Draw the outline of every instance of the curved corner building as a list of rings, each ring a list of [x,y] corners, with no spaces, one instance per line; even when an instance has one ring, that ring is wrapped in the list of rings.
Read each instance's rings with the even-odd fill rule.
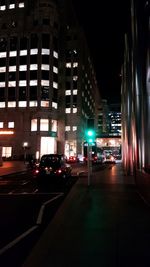
[[[97,87],[90,61],[89,55],[84,52],[84,59],[78,51],[83,51],[82,36],[78,35],[77,26],[75,31],[71,30],[71,20],[73,20],[72,11],[67,1],[41,0],[1,0],[0,3],[0,147],[2,147],[2,157],[7,158],[20,159],[32,155],[38,159],[43,153],[71,153],[76,154],[81,153],[83,140],[83,123],[88,116],[94,116],[96,107],[95,102],[96,95],[94,91]],[[77,45],[75,36],[81,37]],[[85,77],[81,77],[84,73]],[[78,83],[82,81],[82,85]]]

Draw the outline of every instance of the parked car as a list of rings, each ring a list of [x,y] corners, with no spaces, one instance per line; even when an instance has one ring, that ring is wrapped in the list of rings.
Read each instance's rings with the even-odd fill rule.
[[[66,158],[63,156],[65,155],[55,154],[46,154],[42,156],[39,164],[34,170],[34,176],[37,180],[37,182],[42,182],[40,183],[49,182],[58,182],[65,181],[71,176],[71,172],[72,170],[71,165],[70,165],[66,163]]]
[[[77,156],[69,156],[69,158],[67,160],[68,163],[72,163],[79,162],[79,160]]]
[[[113,155],[109,154],[107,154],[104,161],[106,163],[116,163],[116,161]]]

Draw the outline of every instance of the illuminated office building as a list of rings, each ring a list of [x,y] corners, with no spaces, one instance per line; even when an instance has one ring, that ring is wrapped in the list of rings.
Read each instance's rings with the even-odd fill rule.
[[[108,104],[107,100],[102,98],[101,105],[99,108],[98,122],[97,137],[97,142],[99,142],[101,146],[104,150],[108,150],[118,152],[116,153],[121,154],[121,136],[122,130],[121,123],[122,125],[121,118],[121,108],[120,104]]]
[[[71,47],[68,38],[73,35],[67,33],[69,25],[66,19],[68,17],[64,1],[40,0],[36,1],[32,0],[1,0],[0,3],[0,142],[3,157],[19,158],[31,155],[38,158],[45,153],[66,153],[65,148],[69,154],[72,149],[74,154],[81,153],[82,148],[83,134],[79,135],[83,131],[81,123],[88,116],[94,116],[95,110],[95,96],[89,75],[92,73],[89,55],[84,52],[84,58],[80,58],[82,49],[80,47],[82,41],[77,44],[75,40],[72,40]],[[84,109],[84,105],[88,107],[90,111]],[[73,53],[68,59],[69,51]],[[79,75],[79,67],[82,71]],[[94,89],[97,86],[95,80]],[[86,105],[82,99],[85,98]],[[70,71],[71,75],[67,75]]]

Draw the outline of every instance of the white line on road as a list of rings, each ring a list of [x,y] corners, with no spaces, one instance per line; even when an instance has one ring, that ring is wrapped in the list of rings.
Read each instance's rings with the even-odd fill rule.
[[[51,199],[47,201],[41,206],[38,216],[36,223],[38,225],[40,225],[42,223],[42,219],[44,211],[46,205],[50,204],[50,203],[64,195],[64,193],[61,193],[59,194],[55,197],[54,197]]]
[[[46,205],[47,205],[58,198],[64,195],[64,193],[59,193],[58,195],[47,201],[41,206],[38,216],[36,223],[36,225],[30,228],[25,232],[12,241],[2,248],[0,250],[0,255],[1,255],[7,251],[7,250],[11,248],[19,242],[24,238],[37,229],[42,222],[43,213]]]
[[[7,251],[9,249],[15,245],[24,238],[32,232],[38,228],[38,225],[33,226],[32,228],[30,228],[25,232],[21,235],[19,236],[11,242],[9,243],[1,249],[0,250],[0,255],[1,255]]]

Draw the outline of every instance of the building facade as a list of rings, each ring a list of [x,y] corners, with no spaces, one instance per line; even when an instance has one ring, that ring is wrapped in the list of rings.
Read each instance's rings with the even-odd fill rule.
[[[106,99],[102,99],[101,103],[101,107],[99,108],[98,125],[97,137],[97,141],[103,149],[114,153],[121,156],[121,152],[122,142],[121,138],[122,130],[121,109],[121,105],[119,104],[108,104]]]
[[[100,102],[99,92],[95,74],[93,65],[91,60],[86,42],[83,31],[81,29],[77,31],[75,28],[70,28],[70,26],[67,30],[66,39],[66,48],[65,60],[64,73],[63,77],[65,77],[64,82],[62,85],[65,90],[65,153],[67,156],[74,155],[83,154],[83,144],[85,140],[85,130],[87,126],[87,122],[88,118],[95,118],[95,128],[97,125],[98,103]]]
[[[150,12],[150,5],[149,1],[135,1],[131,0],[131,19],[129,31],[125,37],[125,43],[124,64],[122,70],[122,118],[123,132],[122,136],[123,148],[123,162],[126,173],[130,174],[134,174],[137,169],[142,170],[146,168],[146,166],[150,165],[150,118],[150,40],[149,38],[150,20],[149,16]]]
[[[94,74],[94,70],[89,57],[89,51],[82,53],[86,44],[82,31],[77,28],[77,24],[75,16],[70,16],[73,12],[66,3],[66,1],[38,0],[39,1],[21,0],[2,0],[0,3],[0,105],[0,145],[2,148],[2,156],[5,158],[25,158],[32,155],[38,159],[43,153],[71,153],[76,154],[81,153],[82,149],[84,126],[86,123],[85,119],[89,116],[95,116],[96,107],[95,96],[99,92]],[[77,41],[74,37],[75,35],[79,37]]]

